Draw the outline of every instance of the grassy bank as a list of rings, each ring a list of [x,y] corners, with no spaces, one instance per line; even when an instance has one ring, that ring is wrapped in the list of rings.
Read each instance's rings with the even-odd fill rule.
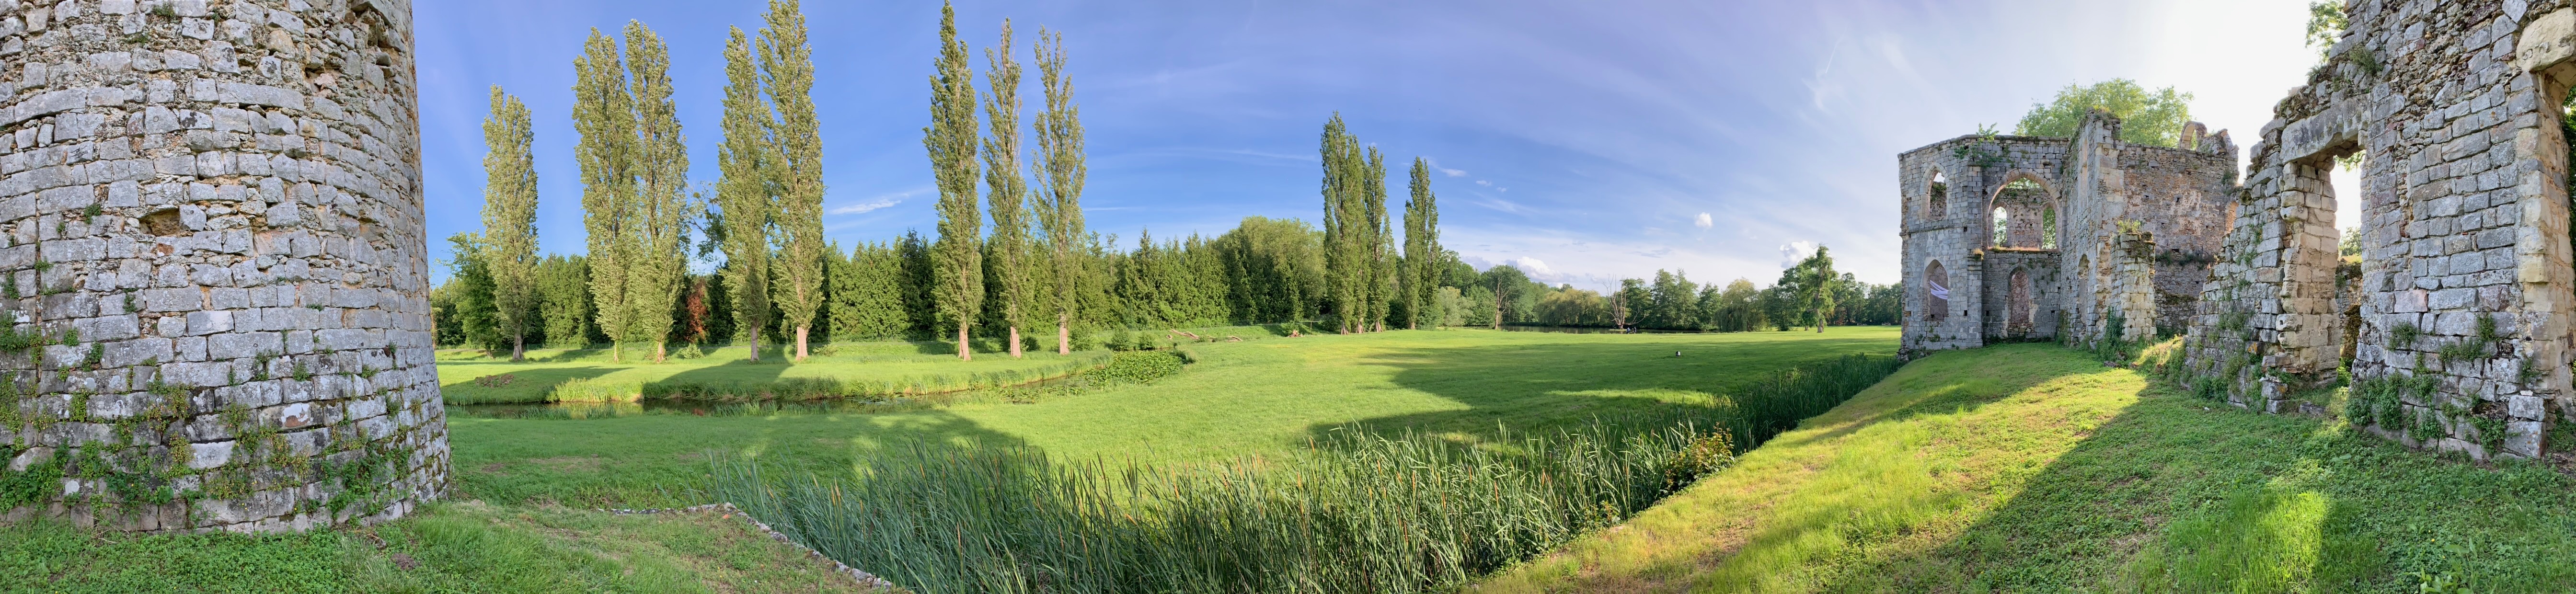
[[[1475,589],[1484,592],[1820,591],[2473,592],[2561,591],[2576,580],[2576,482],[2542,467],[2484,468],[2413,451],[2358,433],[2339,418],[2280,417],[2245,412],[2152,384],[2140,373],[2050,345],[2016,345],[1937,354],[1914,364],[1832,412],[1817,417],[1617,528],[1595,532],[1549,556],[1493,577]]]
[[[637,507],[705,503],[708,450],[761,459],[785,472],[845,472],[868,453],[904,443],[1038,447],[1061,459],[1191,465],[1244,456],[1286,456],[1335,431],[1416,431],[1466,443],[1487,439],[1500,426],[1532,434],[1623,418],[1659,416],[1746,388],[1783,368],[1848,354],[1892,354],[1895,331],[1881,328],[1834,328],[1822,335],[1792,332],[1631,336],[1449,330],[1193,344],[1190,371],[1164,380],[1018,404],[1002,398],[967,399],[948,406],[873,414],[790,414],[739,416],[648,415],[580,420],[452,418],[449,426],[459,495],[503,503],[557,502],[582,507]]]
[[[433,505],[413,517],[377,527],[270,536],[97,534],[56,523],[0,527],[0,591],[77,593],[186,592],[774,592],[863,592],[845,576],[833,576],[825,565],[719,514],[666,514],[625,516],[548,507],[504,508],[475,503]]]

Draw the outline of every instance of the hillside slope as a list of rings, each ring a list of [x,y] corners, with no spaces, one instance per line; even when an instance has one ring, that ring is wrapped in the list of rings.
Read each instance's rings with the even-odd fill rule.
[[[2576,587],[2576,482],[2538,465],[2482,468],[2357,435],[2340,420],[2261,415],[2206,401],[2152,383],[2136,370],[2105,367],[2087,354],[2047,345],[2019,345],[1942,353],[1914,363],[1851,401],[1742,457],[1738,463],[1618,526],[1485,581],[1479,592],[1804,591],[2225,591],[2258,592],[2392,591],[2565,591]]]

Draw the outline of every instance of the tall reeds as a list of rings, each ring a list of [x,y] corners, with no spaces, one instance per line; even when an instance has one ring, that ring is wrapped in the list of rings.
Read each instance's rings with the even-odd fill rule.
[[[1732,460],[1733,444],[1755,444],[1837,404],[1896,369],[1892,358],[1854,356],[1777,374],[1709,406],[1675,413],[1657,422],[1609,424],[1534,436],[1503,433],[1475,444],[1403,432],[1388,436],[1357,430],[1329,432],[1300,455],[1284,460],[1242,460],[1208,469],[1174,470],[1130,464],[1056,461],[1036,449],[1016,446],[917,444],[862,461],[854,477],[768,476],[756,461],[718,457],[714,492],[791,537],[833,558],[924,592],[1412,592],[1440,589],[1550,549],[1584,531],[1614,524]]]

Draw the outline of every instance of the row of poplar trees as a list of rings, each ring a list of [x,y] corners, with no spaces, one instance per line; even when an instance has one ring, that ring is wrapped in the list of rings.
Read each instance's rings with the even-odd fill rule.
[[[667,48],[651,29],[630,21],[620,42],[594,30],[575,66],[574,111],[588,252],[578,256],[538,255],[532,118],[521,100],[493,88],[483,232],[455,236],[454,279],[436,294],[445,342],[478,342],[522,358],[532,336],[558,345],[606,342],[615,360],[626,346],[647,346],[654,361],[666,357],[666,344],[747,339],[756,360],[766,331],[793,335],[792,358],[804,359],[817,335],[951,337],[961,358],[970,358],[977,327],[998,326],[1007,353],[1020,357],[1025,331],[1053,326],[1052,346],[1064,354],[1087,329],[1328,319],[1344,333],[1437,323],[1438,273],[1457,259],[1438,245],[1428,162],[1416,159],[1399,252],[1388,216],[1383,155],[1350,135],[1337,114],[1325,128],[1323,230],[1293,219],[1250,218],[1220,237],[1157,241],[1140,232],[1132,252],[1086,229],[1080,202],[1086,178],[1083,137],[1061,36],[1041,30],[1033,51],[1042,100],[1023,134],[1022,71],[1008,20],[995,47],[986,48],[981,91],[967,45],[956,37],[953,8],[943,8],[924,144],[939,192],[935,239],[913,235],[845,250],[824,237],[820,137],[812,94],[815,77],[806,25],[796,0],[773,0],[757,34],[734,29],[726,43],[718,181],[710,187],[687,187],[688,158],[674,103]],[[712,275],[691,274],[689,264],[722,258]]]

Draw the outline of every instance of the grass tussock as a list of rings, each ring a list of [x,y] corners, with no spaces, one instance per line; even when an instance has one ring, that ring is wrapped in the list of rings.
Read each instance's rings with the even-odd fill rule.
[[[1755,444],[1796,425],[1798,416],[1826,410],[1897,368],[1890,357],[1850,356],[1776,374],[1714,404],[1655,423],[1602,423],[1535,436],[1499,431],[1497,437],[1471,444],[1407,431],[1387,436],[1354,427],[1318,438],[1303,454],[1278,460],[1246,459],[1208,469],[1178,471],[1137,464],[1056,461],[1037,449],[1018,446],[912,446],[860,461],[856,477],[779,476],[748,460],[717,460],[715,494],[829,556],[925,592],[1416,592],[1450,587],[1548,549],[1584,532],[1610,526],[1732,460],[1738,443]]]

